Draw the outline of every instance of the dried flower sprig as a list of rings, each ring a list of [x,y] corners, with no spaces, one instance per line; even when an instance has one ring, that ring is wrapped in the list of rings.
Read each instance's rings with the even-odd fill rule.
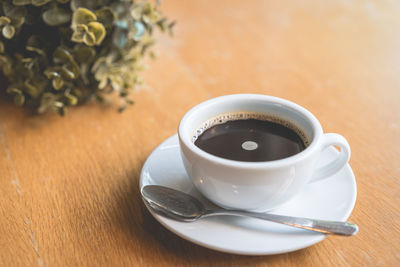
[[[64,116],[67,107],[78,105],[94,98],[101,100],[106,92],[117,91],[123,101],[121,110],[133,102],[129,97],[130,92],[142,82],[138,73],[142,67],[142,59],[147,53],[148,49],[154,42],[152,35],[154,28],[171,32],[174,24],[166,19],[157,9],[157,5],[144,1],[122,0],[0,0],[0,67],[9,81],[8,94],[12,95],[15,105],[35,108],[39,114],[51,110],[55,110]]]

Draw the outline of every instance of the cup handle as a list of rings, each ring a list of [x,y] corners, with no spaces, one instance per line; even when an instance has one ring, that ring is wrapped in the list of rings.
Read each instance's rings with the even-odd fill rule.
[[[347,162],[349,161],[351,152],[350,147],[346,139],[342,136],[338,134],[334,133],[327,133],[322,136],[323,140],[322,141],[322,150],[323,150],[332,145],[340,147],[340,151],[336,158],[332,161],[324,166],[317,168],[311,178],[311,182],[318,181],[327,178],[342,169]]]

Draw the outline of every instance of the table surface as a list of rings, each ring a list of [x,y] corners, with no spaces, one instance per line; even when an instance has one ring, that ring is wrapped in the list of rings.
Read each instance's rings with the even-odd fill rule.
[[[5,102],[0,102],[0,266],[192,266],[230,266],[234,265],[275,266],[309,265],[322,266],[390,266],[400,262],[400,186],[400,144],[400,26],[400,4],[395,1],[227,1],[176,1],[163,1],[163,12],[178,21],[174,38],[160,36],[156,50],[160,54],[144,74],[147,85],[133,94],[136,104],[121,114],[116,111],[116,105],[101,105],[94,103],[69,110],[68,117],[62,118],[55,114],[33,116]],[[311,247],[287,254],[255,257],[232,255],[213,251],[183,240],[162,227],[149,213],[142,203],[138,187],[139,176],[144,161],[158,144],[175,133],[180,119],[189,108],[206,99],[231,93],[260,93],[286,98],[306,107],[318,117],[325,131],[342,133],[348,140],[352,149],[351,165],[357,180],[358,198],[350,220],[360,225],[360,233],[350,238],[332,236]]]

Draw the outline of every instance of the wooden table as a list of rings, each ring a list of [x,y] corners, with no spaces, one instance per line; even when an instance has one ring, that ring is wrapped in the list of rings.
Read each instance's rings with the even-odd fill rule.
[[[160,55],[145,74],[146,86],[134,93],[135,105],[122,114],[118,113],[115,106],[102,106],[95,103],[70,110],[64,119],[52,113],[37,118],[3,101],[0,110],[0,266],[291,266],[393,266],[400,263],[400,179],[400,26],[400,4],[395,1],[228,1],[163,1],[163,12],[178,21],[174,39],[160,36],[157,48]],[[206,99],[230,93],[262,93],[286,98],[306,107],[318,117],[326,132],[337,132],[346,136],[352,148],[351,164],[358,183],[358,200],[350,219],[359,225],[360,231],[355,237],[347,238],[332,236],[309,248],[283,255],[253,257],[224,254],[195,245],[176,236],[165,229],[148,213],[141,201],[138,186],[141,167],[152,150],[162,141],[175,133],[180,119],[189,108]]]

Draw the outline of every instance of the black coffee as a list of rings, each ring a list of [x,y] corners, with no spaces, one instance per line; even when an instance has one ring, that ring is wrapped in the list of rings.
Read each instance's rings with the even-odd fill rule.
[[[305,143],[298,133],[290,128],[281,124],[275,122],[250,118],[251,119],[240,119],[228,121],[212,126],[199,135],[195,141],[195,145],[207,152],[216,156],[228,159],[240,161],[253,162],[269,161],[281,159],[297,154],[306,148]]]

